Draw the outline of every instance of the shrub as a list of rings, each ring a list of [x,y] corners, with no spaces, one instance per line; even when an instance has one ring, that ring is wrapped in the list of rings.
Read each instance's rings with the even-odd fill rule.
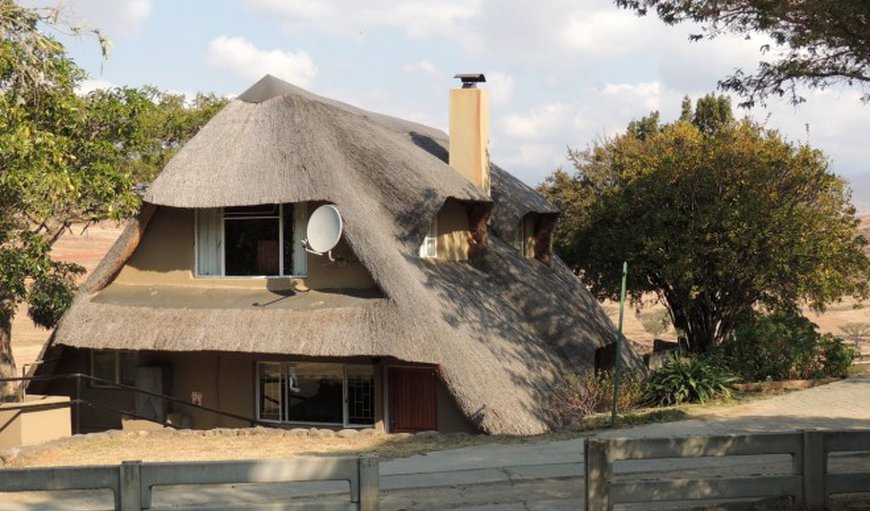
[[[609,411],[612,407],[614,378],[611,372],[596,374],[591,371],[584,374],[568,374],[561,383],[555,386],[550,398],[550,406],[561,427],[566,427],[576,423],[588,415],[596,413]],[[632,371],[624,371],[620,379],[620,385],[617,405],[620,412],[637,408],[643,401],[643,380],[640,374]]]
[[[667,310],[659,310],[641,314],[638,316],[645,331],[652,335],[654,338],[658,338],[662,334],[666,332],[671,326],[669,314],[668,314]]]
[[[719,353],[725,366],[746,381],[806,379],[825,377],[843,377],[857,354],[855,349],[843,342],[841,338],[818,332],[816,325],[796,311],[781,311],[766,315],[757,315],[737,328],[733,337],[723,344]]]
[[[682,357],[675,351],[672,356],[667,359],[662,367],[651,374],[646,382],[644,396],[644,402],[650,405],[659,406],[667,406],[694,402],[703,403],[710,399],[717,397],[731,397],[731,392],[728,385],[737,380],[734,376],[712,361],[701,357]]]

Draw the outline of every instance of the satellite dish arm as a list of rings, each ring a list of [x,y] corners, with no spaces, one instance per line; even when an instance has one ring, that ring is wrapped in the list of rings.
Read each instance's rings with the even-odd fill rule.
[[[307,239],[302,239],[301,243],[306,252],[320,256],[326,255],[331,262],[336,262],[332,255],[331,250],[330,250],[325,253],[316,251],[311,248],[309,244]]]

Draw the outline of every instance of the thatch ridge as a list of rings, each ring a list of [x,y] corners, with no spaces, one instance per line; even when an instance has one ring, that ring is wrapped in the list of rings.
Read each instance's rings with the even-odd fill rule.
[[[595,349],[614,340],[613,325],[590,294],[558,259],[549,266],[535,260],[526,260],[499,238],[491,235],[489,245],[474,263],[420,260],[416,251],[432,218],[449,198],[488,206],[489,199],[443,162],[438,153],[444,142],[434,129],[422,135],[415,125],[382,120],[303,95],[289,94],[253,103],[234,100],[173,158],[145,195],[146,202],[173,207],[209,207],[320,200],[336,203],[345,218],[345,239],[386,297],[357,306],[312,310],[281,310],[162,308],[105,303],[90,289],[76,300],[55,333],[57,343],[79,347],[187,351],[212,350],[328,356],[390,356],[404,361],[438,364],[442,379],[464,413],[485,432],[505,434],[537,434],[547,431],[553,422],[545,399],[549,387],[563,372],[590,369]],[[496,211],[517,219],[530,209],[552,214],[552,206],[516,179],[497,168],[493,182]],[[109,267],[117,267],[123,250],[113,251],[116,257]],[[281,335],[291,329],[299,335]]]

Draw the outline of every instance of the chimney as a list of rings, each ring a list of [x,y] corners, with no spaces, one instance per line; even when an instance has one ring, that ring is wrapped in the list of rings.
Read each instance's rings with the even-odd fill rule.
[[[455,74],[462,82],[462,87],[450,89],[449,134],[449,165],[486,194],[490,195],[489,144],[489,99],[486,91],[476,87],[477,83],[486,82],[483,73]]]

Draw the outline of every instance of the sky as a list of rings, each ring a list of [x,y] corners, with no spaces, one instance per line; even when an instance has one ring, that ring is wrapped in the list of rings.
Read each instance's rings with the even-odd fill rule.
[[[448,89],[457,85],[455,72],[485,72],[491,100],[491,152],[493,160],[534,187],[560,166],[568,170],[567,147],[580,148],[623,130],[628,122],[657,109],[665,122],[677,118],[683,96],[697,97],[715,90],[718,81],[736,68],[754,69],[761,57],[759,48],[768,41],[765,37],[725,37],[689,43],[688,36],[699,28],[691,25],[667,26],[654,17],[640,17],[616,7],[611,0],[183,0],[68,0],[62,4],[67,22],[99,28],[113,43],[107,60],[103,59],[94,37],[58,35],[74,59],[91,74],[82,91],[99,87],[154,85],[165,90],[190,94],[203,90],[233,97],[268,73],[319,94],[365,108],[446,129]],[[821,148],[830,158],[832,170],[850,180],[854,203],[862,213],[870,213],[870,105],[861,103],[859,89],[835,87],[806,93],[807,102],[796,107],[784,99],[771,99],[765,107],[738,111],[781,131],[788,139]],[[57,6],[53,0],[25,0],[27,6]]]

